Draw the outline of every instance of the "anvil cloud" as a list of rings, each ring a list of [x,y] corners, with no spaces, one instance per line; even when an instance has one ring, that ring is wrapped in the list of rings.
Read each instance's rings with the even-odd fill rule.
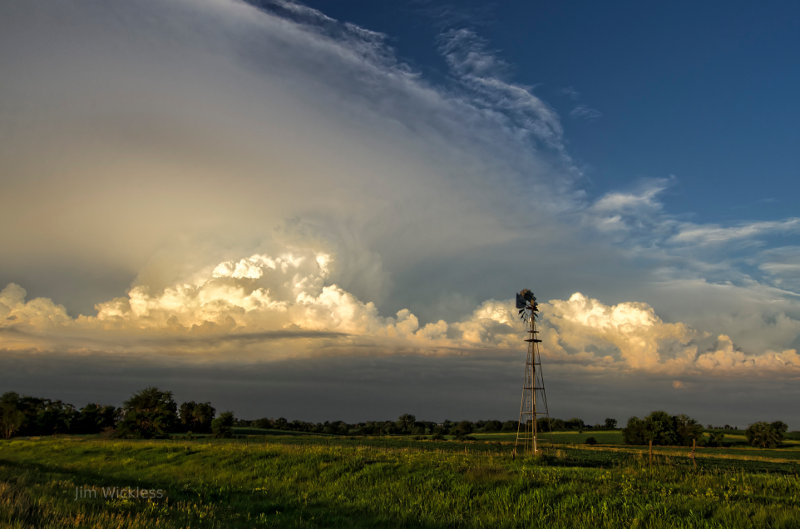
[[[388,35],[338,20],[298,3],[224,0],[137,0],[129,2],[0,2],[0,113],[1,222],[0,243],[0,357],[20,363],[76,357],[110,366],[119,358],[145,358],[157,383],[164,365],[218,366],[265,365],[278,372],[303,359],[344,362],[334,374],[380,362],[436,377],[464,357],[491,379],[516,376],[521,327],[509,298],[522,287],[533,287],[542,302],[544,353],[557,383],[569,374],[588,382],[604,372],[615,379],[604,387],[610,394],[630,391],[625,376],[667,381],[663,395],[700,388],[699,379],[721,383],[756,376],[786,388],[800,377],[800,306],[796,266],[798,219],[704,223],[670,213],[662,199],[680,180],[668,174],[592,195],[580,165],[573,159],[560,114],[531,87],[515,82],[505,61],[473,27],[447,27],[431,45],[447,70],[443,79],[432,80],[398,56]],[[36,394],[36,378],[16,374],[1,383]],[[236,384],[217,390],[237,407]],[[603,114],[590,108],[593,123],[601,124]]]

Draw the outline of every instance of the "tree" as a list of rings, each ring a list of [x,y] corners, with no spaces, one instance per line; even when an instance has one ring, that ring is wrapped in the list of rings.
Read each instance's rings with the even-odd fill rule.
[[[612,430],[617,428],[617,420],[613,418],[606,418],[604,424],[604,429]]]
[[[553,427],[554,425],[552,420],[547,417],[541,417],[537,419],[537,430],[540,432],[548,432],[553,431]],[[517,424],[514,425],[514,431],[518,430],[517,429]]]
[[[397,427],[401,433],[412,433],[416,420],[416,416],[407,413],[400,416],[397,421]]]
[[[19,430],[23,423],[25,416],[23,412],[19,408],[19,395],[14,392],[7,392],[0,397],[0,431],[4,439],[8,439]]]
[[[751,446],[763,448],[774,448],[780,446],[788,426],[780,420],[772,423],[762,422],[752,423],[747,429],[745,433],[748,441]]]
[[[502,427],[502,423],[498,420],[490,420],[485,423],[483,430],[486,432],[497,432],[501,431]]]
[[[229,438],[233,436],[232,428],[234,423],[234,417],[233,412],[227,411],[222,413],[212,421],[211,427],[214,437],[221,438]]]
[[[724,437],[724,433],[720,431],[713,431],[709,433],[709,437],[705,441],[704,445],[708,447],[718,447],[723,446]]]
[[[651,441],[656,445],[673,445],[680,444],[684,445],[691,444],[692,439],[699,439],[703,431],[701,425],[695,420],[685,415],[671,416],[663,411],[654,411],[642,420],[637,417],[631,417],[623,431],[623,439],[626,444],[646,444]]]
[[[686,446],[691,445],[693,440],[697,440],[701,438],[703,433],[703,428],[697,421],[683,414],[673,417],[674,428],[675,432],[675,439],[678,444]]]
[[[623,439],[626,444],[630,444],[639,445],[648,443],[647,434],[646,421],[634,416],[628,419],[627,426],[622,431],[623,435]]]
[[[465,420],[459,422],[450,432],[458,437],[463,437],[473,432],[473,424],[469,421]]]
[[[267,429],[272,428],[272,421],[268,418],[262,418],[255,420],[253,424],[256,428]]]
[[[673,419],[670,415],[663,411],[653,411],[645,419],[647,435],[646,439],[648,442],[652,440],[654,445],[672,445],[676,444],[676,436]]]
[[[165,437],[176,428],[178,422],[177,411],[177,406],[170,391],[161,391],[154,387],[148,387],[133,395],[123,406],[123,418],[119,425],[119,434],[124,437],[150,438]]]
[[[504,432],[512,432],[517,431],[518,427],[518,421],[510,420],[506,420],[508,421],[503,422],[501,431]]]
[[[577,430],[581,431],[584,429],[585,425],[583,420],[579,418],[573,418],[566,421],[565,425],[567,429],[572,430]]]
[[[180,423],[183,430],[195,433],[207,433],[211,432],[211,425],[215,415],[215,410],[209,402],[199,403],[192,401],[181,403],[180,410]]]
[[[94,403],[89,403],[78,412],[75,420],[72,425],[72,432],[82,434],[89,434],[98,433],[107,428],[112,428],[115,426],[117,410],[114,406],[104,406]]]

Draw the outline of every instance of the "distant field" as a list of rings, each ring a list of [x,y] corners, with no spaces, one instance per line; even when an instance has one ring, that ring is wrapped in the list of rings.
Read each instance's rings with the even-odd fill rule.
[[[539,433],[541,439],[555,443],[576,444],[584,444],[589,437],[594,437],[597,442],[601,444],[620,444],[623,442],[621,430],[593,430],[581,432],[573,431]],[[505,440],[514,441],[516,436],[516,432],[491,433],[473,434],[474,437],[484,440]]]
[[[698,448],[696,469],[685,447],[657,447],[653,464],[649,464],[646,447],[629,447],[613,442],[619,432],[591,432],[603,444],[591,447],[580,444],[588,434],[554,433],[538,458],[510,456],[514,439],[491,433],[475,441],[436,441],[394,437],[356,438],[272,433],[232,440],[178,439],[155,441],[128,441],[81,437],[0,440],[0,527],[197,528],[314,527],[539,527],[544,528],[653,527],[716,528],[755,527],[788,528],[800,525],[800,446],[769,450],[742,448]]]

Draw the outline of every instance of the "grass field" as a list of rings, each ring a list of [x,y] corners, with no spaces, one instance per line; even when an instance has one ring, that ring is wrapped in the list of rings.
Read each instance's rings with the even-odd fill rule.
[[[306,435],[273,434],[226,441],[212,439],[145,441],[128,441],[83,437],[0,440],[0,527],[195,528],[306,527],[548,527],[560,528],[631,527],[756,527],[779,528],[800,527],[800,448],[792,446],[775,450],[736,448],[699,449],[696,469],[683,448],[659,448],[650,467],[645,448],[610,443],[590,447],[577,443],[546,443],[540,458],[510,457],[511,442],[500,434],[469,442],[417,440],[402,438],[352,438]]]

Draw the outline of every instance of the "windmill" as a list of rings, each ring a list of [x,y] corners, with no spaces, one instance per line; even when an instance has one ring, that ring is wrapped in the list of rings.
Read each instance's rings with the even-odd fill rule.
[[[539,344],[543,341],[536,336],[540,333],[536,328],[536,320],[539,309],[533,292],[527,289],[523,289],[516,296],[516,304],[521,320],[528,324],[527,335],[527,353],[518,427],[514,450],[515,454],[519,451],[536,455],[538,450],[537,445],[538,416],[543,415],[549,419],[549,414],[541,367],[540,348]]]

